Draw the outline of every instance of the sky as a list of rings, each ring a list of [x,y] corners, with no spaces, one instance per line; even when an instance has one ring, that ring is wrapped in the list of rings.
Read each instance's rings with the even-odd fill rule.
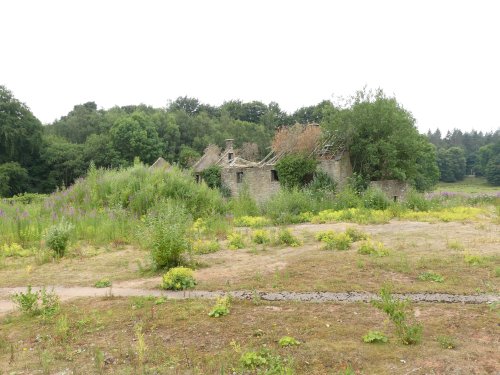
[[[500,81],[500,1],[353,0],[337,1],[222,0],[142,1],[84,0],[0,0],[0,85],[4,85],[45,124],[67,114],[77,104],[94,100],[100,108],[143,103],[160,108],[180,96],[196,97],[203,103],[219,105],[228,100],[276,102],[287,112],[325,100],[337,101],[341,97],[348,97],[364,87],[382,89],[412,113],[421,132],[438,128],[444,133],[455,128],[463,130],[494,131],[500,128],[500,119],[498,114]]]

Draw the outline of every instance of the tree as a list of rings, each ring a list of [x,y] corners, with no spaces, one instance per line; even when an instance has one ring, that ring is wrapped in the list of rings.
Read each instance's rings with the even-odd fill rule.
[[[3,86],[0,86],[0,163],[12,162],[16,162],[25,167],[29,167],[35,162],[38,157],[41,143],[41,137],[43,128],[39,120],[34,116],[26,105],[15,99],[11,92]]]
[[[413,116],[398,103],[395,98],[386,97],[381,89],[375,92],[363,90],[358,92],[351,100],[350,105],[340,110],[332,111],[323,119],[322,126],[344,138],[345,145],[349,150],[353,170],[362,176],[366,180],[379,180],[394,179],[402,181],[407,181],[415,185],[417,181],[420,188],[428,186],[435,178],[435,159],[433,153],[425,154],[429,149],[428,140],[418,133]],[[428,172],[432,176],[425,176]],[[428,182],[422,184],[423,180]]]
[[[465,175],[466,163],[465,154],[462,148],[456,147],[452,147],[448,149],[440,149],[438,153],[438,163],[441,176],[441,180],[445,182],[452,182],[464,180],[463,179]]]
[[[486,167],[486,175],[487,181],[491,184],[495,186],[500,186],[500,152],[490,159]]]
[[[0,197],[8,197],[25,192],[29,187],[28,183],[29,179],[28,175],[28,171],[24,168],[17,162],[7,162],[9,163],[0,164]]]
[[[139,157],[143,161],[147,163],[151,163],[162,154],[162,146],[158,134],[149,116],[143,112],[134,112],[129,116],[122,117],[115,122],[110,130],[111,138],[113,143],[114,149],[118,151],[123,159],[129,162],[133,161],[135,157]]]

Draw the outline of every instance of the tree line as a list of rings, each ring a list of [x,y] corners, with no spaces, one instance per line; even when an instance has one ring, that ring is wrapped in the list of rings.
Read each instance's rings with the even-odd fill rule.
[[[10,196],[24,192],[49,193],[60,187],[68,186],[85,174],[91,163],[100,168],[117,168],[131,165],[136,157],[148,164],[161,156],[186,168],[199,158],[207,145],[214,144],[223,147],[225,138],[234,138],[236,147],[252,151],[253,157],[258,158],[268,154],[276,129],[295,124],[319,123],[326,131],[339,134],[349,149],[354,170],[364,181],[391,178],[408,181],[421,190],[429,189],[439,178],[437,156],[431,139],[417,132],[414,118],[394,98],[386,97],[382,91],[359,91],[348,104],[340,105],[327,101],[301,108],[290,114],[284,111],[274,102],[267,104],[258,101],[244,102],[237,100],[228,101],[219,106],[204,104],[195,98],[180,97],[160,109],[142,104],[101,109],[93,102],[76,105],[68,114],[50,124],[43,126],[26,105],[14,97],[6,87],[0,85],[0,196]],[[498,151],[492,148],[492,153],[498,155]]]
[[[435,132],[428,131],[427,136],[429,140],[437,149],[437,159],[440,172],[440,180],[446,182],[462,181],[466,175],[485,176],[489,183],[496,186],[500,186],[500,131],[483,133],[473,130],[469,132],[463,132],[457,128],[448,132],[443,136],[438,128]]]

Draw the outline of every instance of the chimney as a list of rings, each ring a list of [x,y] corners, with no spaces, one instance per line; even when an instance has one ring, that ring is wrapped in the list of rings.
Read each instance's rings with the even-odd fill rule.
[[[233,150],[233,143],[234,139],[227,139],[225,140],[226,146],[226,151]]]

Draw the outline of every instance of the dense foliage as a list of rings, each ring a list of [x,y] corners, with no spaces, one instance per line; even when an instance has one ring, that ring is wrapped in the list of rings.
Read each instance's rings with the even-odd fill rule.
[[[427,136],[431,143],[433,143],[438,150],[438,163],[442,181],[447,182],[451,182],[460,181],[467,175],[485,176],[491,185],[500,186],[500,173],[498,165],[498,160],[500,153],[500,129],[493,133],[485,133],[474,131],[466,132],[456,129],[452,132],[449,132],[443,137],[438,128],[433,134],[429,129]]]
[[[92,162],[96,167],[112,168],[129,167],[136,157],[148,165],[160,156],[183,167],[192,165],[200,156],[207,145],[214,144],[223,147],[225,138],[235,138],[235,145],[247,158],[256,159],[265,156],[277,129],[297,123],[320,123],[323,128],[341,135],[350,151],[354,171],[365,180],[393,178],[409,181],[420,190],[430,189],[440,175],[436,163],[436,151],[429,141],[439,150],[437,156],[443,179],[448,181],[472,172],[486,177],[493,183],[498,180],[497,156],[499,152],[500,132],[492,134],[452,132],[442,139],[439,132],[429,133],[427,138],[418,134],[412,116],[393,98],[388,98],[381,91],[374,93],[359,92],[348,106],[335,105],[328,100],[313,106],[300,108],[292,114],[287,114],[275,103],[228,101],[219,106],[204,105],[194,98],[181,97],[162,108],[154,108],[143,104],[101,109],[93,102],[76,105],[68,114],[43,127],[26,105],[17,100],[7,88],[0,86],[0,196],[11,196],[24,192],[47,193],[72,184],[87,171]],[[465,170],[461,158],[458,166],[450,162],[453,146],[464,150]]]

